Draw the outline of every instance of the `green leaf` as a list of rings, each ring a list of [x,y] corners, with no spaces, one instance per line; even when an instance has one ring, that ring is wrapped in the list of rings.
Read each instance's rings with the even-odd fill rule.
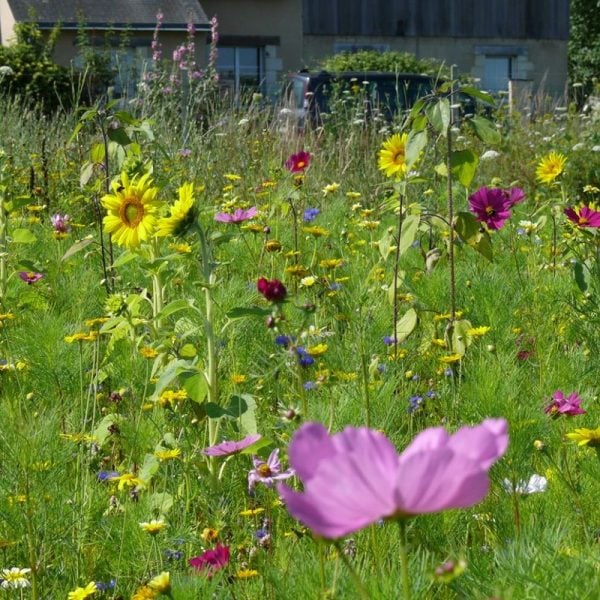
[[[428,106],[426,112],[427,117],[433,128],[438,132],[445,136],[446,136],[449,128],[451,117],[450,104],[448,98],[441,98]]]
[[[426,115],[420,114],[415,117],[412,121],[411,130],[417,132],[425,130],[427,126],[428,122]]]
[[[459,90],[460,92],[483,101],[494,106],[495,102],[493,96],[488,93],[471,86],[461,86]]]
[[[401,343],[412,333],[416,326],[418,321],[418,316],[416,311],[414,308],[410,308],[396,324],[396,329],[395,336],[397,343]]]
[[[92,146],[90,155],[91,157],[91,161],[98,164],[103,162],[105,158],[105,145],[102,143],[97,143]]]
[[[226,409],[216,404],[217,403],[208,402],[203,405],[207,416],[212,419],[219,419],[225,416],[230,416]]]
[[[85,162],[82,166],[80,172],[80,187],[85,187],[92,177],[94,170],[94,163],[90,162]]]
[[[178,352],[178,356],[181,358],[193,358],[197,355],[197,351],[194,345],[190,343],[185,343]]]
[[[467,212],[459,212],[456,218],[454,227],[456,232],[461,239],[475,250],[481,254],[491,262],[493,259],[491,240],[488,232],[482,229],[481,223],[476,220],[475,216]]]
[[[578,261],[574,263],[573,268],[574,278],[577,285],[582,292],[586,292],[588,290],[590,281],[590,275],[589,270],[586,265]]]
[[[149,508],[151,512],[154,512],[159,514],[164,515],[172,508],[174,501],[173,496],[166,492],[154,492],[149,498]]]
[[[130,250],[125,250],[114,260],[113,264],[113,268],[117,268],[122,266],[140,257],[136,252],[128,251]]]
[[[90,236],[76,242],[68,249],[62,257],[60,261],[66,261],[75,254],[86,247],[94,242],[94,238]]]
[[[411,214],[405,217],[402,223],[399,251],[400,257],[412,245],[416,237],[420,221],[420,216]]]
[[[396,289],[396,293],[400,293],[404,279],[406,275],[406,271],[399,270],[397,274],[396,283],[397,281]],[[388,288],[387,293],[387,297],[390,304],[393,305],[394,301],[394,291],[393,278],[392,282]],[[368,277],[371,278],[371,276]]]
[[[131,140],[127,134],[124,128],[119,127],[115,129],[107,129],[107,135],[110,140],[117,143],[121,146],[126,146],[130,144]]]
[[[472,181],[475,174],[478,163],[478,157],[472,150],[468,149],[456,151],[451,152],[450,161],[452,175],[457,178],[462,185],[466,188],[468,188]]]
[[[109,430],[112,427],[119,424],[122,419],[119,415],[111,413],[105,416],[98,425],[92,434],[95,438],[99,446],[103,446],[106,441],[112,434]]]
[[[471,343],[471,337],[466,332],[473,327],[468,320],[458,320],[452,324],[451,347],[452,352],[454,352],[464,356],[467,348]]]
[[[157,316],[159,318],[165,318],[183,310],[190,308],[190,302],[186,299],[182,298],[171,302],[164,307]]]
[[[427,144],[427,130],[419,131],[411,130],[408,136],[405,151],[406,167],[408,171],[416,162]]]
[[[148,484],[152,479],[159,469],[159,462],[157,458],[152,454],[146,454],[142,466],[139,471],[138,476],[144,483]]]
[[[378,244],[378,248],[381,256],[384,261],[387,259],[391,251],[393,239],[392,235],[388,233],[384,237],[379,240]]]
[[[208,393],[208,384],[203,373],[197,373],[187,378],[183,384],[184,388],[192,400],[200,404],[204,401]]]
[[[501,140],[501,136],[499,132],[489,120],[479,116],[475,116],[467,121],[473,129],[475,133],[484,143],[493,145],[498,144]]]
[[[35,243],[37,240],[37,238],[29,229],[20,228],[12,231],[11,237],[13,243],[28,244]]]
[[[158,397],[162,392],[175,378],[184,373],[194,374],[197,372],[195,367],[187,360],[183,360],[176,360],[169,363],[161,375],[155,387],[154,396]],[[108,323],[108,322],[101,328],[101,333]]]

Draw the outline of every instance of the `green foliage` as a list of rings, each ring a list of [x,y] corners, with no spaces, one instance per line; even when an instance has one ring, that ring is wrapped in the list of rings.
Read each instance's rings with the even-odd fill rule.
[[[570,7],[569,68],[569,73],[572,84],[579,83],[583,85],[583,97],[593,92],[600,93],[600,82],[598,78],[600,74],[600,2],[596,0],[571,0]]]
[[[434,76],[438,75],[445,76],[449,74],[442,62],[435,59],[420,59],[411,53],[394,51],[380,52],[372,50],[364,50],[357,52],[341,52],[325,58],[319,64],[320,68],[332,72],[355,71],[360,72],[373,71],[422,74]]]

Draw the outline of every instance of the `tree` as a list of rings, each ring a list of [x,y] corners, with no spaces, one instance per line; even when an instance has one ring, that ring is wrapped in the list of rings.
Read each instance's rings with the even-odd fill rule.
[[[569,75],[572,84],[578,83],[582,84],[583,97],[595,92],[600,93],[600,0],[571,0],[570,5],[571,15],[569,49]]]

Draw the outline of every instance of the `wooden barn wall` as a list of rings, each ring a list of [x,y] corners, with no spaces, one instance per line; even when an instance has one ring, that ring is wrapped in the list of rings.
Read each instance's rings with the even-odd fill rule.
[[[402,36],[492,38],[568,39],[569,21],[569,0],[303,0],[304,33],[310,35],[363,36]]]

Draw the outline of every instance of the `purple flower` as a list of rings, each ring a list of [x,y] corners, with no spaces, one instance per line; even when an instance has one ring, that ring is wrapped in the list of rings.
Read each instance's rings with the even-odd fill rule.
[[[394,345],[396,342],[396,338],[393,336],[384,336],[383,339],[383,343],[386,345]]]
[[[18,274],[21,280],[30,285],[38,281],[44,277],[43,273],[32,272],[19,272]]]
[[[295,350],[298,357],[298,361],[300,365],[304,367],[308,367],[314,364],[314,358],[308,353],[304,347],[297,346]]]
[[[309,208],[304,211],[303,220],[306,222],[311,222],[317,217],[320,212],[321,211],[317,208]]]
[[[558,390],[552,394],[552,401],[544,408],[544,412],[554,417],[557,417],[561,415],[573,416],[583,414],[587,413],[581,406],[582,399],[580,397],[576,392],[571,393],[567,398],[562,391]]]
[[[220,222],[229,223],[239,223],[253,218],[258,212],[256,207],[252,207],[246,210],[240,209],[236,209],[233,214],[220,212],[215,215],[215,220]]]
[[[390,441],[381,433],[364,427],[358,428],[349,427],[331,437],[321,423],[307,423],[297,430],[288,448],[290,464],[303,483],[304,492],[295,492],[285,485],[279,485],[278,489],[291,515],[308,527],[316,534],[328,538],[338,538],[359,530],[383,518],[403,518],[448,509],[469,507],[485,498],[489,488],[488,469],[505,453],[508,443],[507,424],[504,419],[486,419],[478,426],[461,428],[451,436],[441,427],[426,429],[399,455]]]
[[[282,471],[279,459],[279,449],[275,449],[271,453],[266,462],[256,456],[253,457],[253,462],[254,468],[248,473],[248,480],[249,490],[251,491],[257,483],[262,483],[268,487],[273,487],[275,482],[287,479],[294,475],[294,471],[290,469]]]
[[[254,435],[249,435],[241,440],[237,441],[225,441],[215,445],[206,448],[202,450],[202,454],[209,456],[228,456],[239,453],[263,437],[259,434],[252,434]]]
[[[504,192],[506,199],[508,207],[511,208],[515,205],[521,202],[525,199],[525,194],[522,188],[514,187],[509,190]]]
[[[51,222],[54,228],[55,232],[60,233],[68,233],[71,229],[69,222],[72,218],[68,215],[53,214],[51,218]]]
[[[181,157],[185,158],[190,157],[192,153],[191,149],[185,148],[181,148],[178,153]]]
[[[272,302],[283,302],[287,294],[287,290],[282,282],[276,279],[270,280],[262,277],[257,280],[257,291],[261,294],[268,300]]]
[[[230,557],[230,550],[228,546],[223,546],[218,542],[215,548],[207,550],[200,555],[192,558],[187,562],[198,571],[205,571],[206,577],[212,577],[214,573],[223,568],[229,563]]]
[[[569,207],[564,209],[564,213],[571,222],[575,223],[578,227],[596,228],[600,227],[600,212],[594,210],[586,206],[582,206],[576,209]]]
[[[485,222],[489,229],[494,230],[498,230],[503,227],[504,223],[511,216],[509,201],[504,191],[498,188],[491,188],[483,187],[469,197],[470,210],[475,214],[478,221]]]

